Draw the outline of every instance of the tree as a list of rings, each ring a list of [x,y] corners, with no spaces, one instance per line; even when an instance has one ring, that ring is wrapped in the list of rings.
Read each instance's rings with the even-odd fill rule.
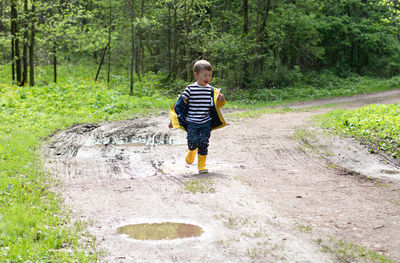
[[[140,28],[139,30],[139,36],[138,55],[140,63],[139,62],[141,69],[140,71],[142,75],[143,74],[145,73],[144,66],[144,60],[145,52],[143,44],[143,32]],[[141,7],[140,18],[142,21],[144,17],[145,1],[145,0],[141,0]]]
[[[23,21],[22,26],[23,24],[23,55],[22,59],[23,65],[23,72],[22,85],[26,85],[28,76],[28,34],[29,28],[28,30],[29,24],[29,20],[28,22],[29,17],[28,8],[28,0],[24,0],[24,4]]]
[[[248,0],[243,0],[243,37],[244,41],[247,41],[247,39],[249,31],[249,21],[248,17],[249,9]],[[242,80],[241,87],[244,89],[248,88],[249,84],[249,79],[248,60],[246,59],[244,59],[242,65],[242,73],[243,71],[242,77],[243,75]]]
[[[97,52],[103,49],[108,40],[108,33],[104,24],[99,24],[105,20],[105,10],[109,10],[102,1],[91,1],[94,5],[93,10],[84,9],[86,1],[80,0],[70,2],[63,0],[52,0],[45,3],[41,2],[40,11],[40,18],[47,23],[40,23],[38,31],[47,33],[41,35],[40,41],[43,45],[48,54],[52,57],[53,71],[53,81],[57,82],[57,71],[58,57],[66,53],[69,55],[81,55],[82,52]],[[59,54],[59,51],[67,51]],[[100,11],[100,13],[94,13]],[[108,23],[107,28],[109,27]]]
[[[135,71],[137,74],[137,57],[135,41],[135,29],[134,25],[135,13],[135,7],[134,0],[131,0],[129,4],[130,4],[130,8],[131,16],[130,15],[131,21],[131,52],[130,71],[130,94],[133,95],[133,88],[134,76],[133,71],[134,73],[134,68],[135,66]]]
[[[17,85],[21,85],[22,81],[21,70],[21,59],[20,55],[19,38],[18,16],[17,7],[15,0],[11,0],[11,23],[12,45],[12,72],[13,76],[12,79],[17,81]],[[14,76],[15,72],[16,74],[16,78]],[[14,68],[16,69],[14,72]]]
[[[35,73],[34,75],[35,69],[34,55],[35,39],[35,13],[35,0],[32,0],[31,8],[30,23],[30,36],[29,55],[29,66],[30,70],[29,81],[29,85],[34,87],[35,83]]]
[[[112,2],[113,1],[109,0],[109,20],[108,37],[108,60],[107,77],[107,83],[111,82],[110,81],[111,60],[111,44],[112,26],[113,22],[112,13]]]

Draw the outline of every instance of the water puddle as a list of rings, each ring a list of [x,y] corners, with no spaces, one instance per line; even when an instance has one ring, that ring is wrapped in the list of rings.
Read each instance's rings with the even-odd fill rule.
[[[400,172],[393,170],[381,170],[380,172],[384,174],[388,174],[392,175],[395,174],[399,174]]]
[[[196,237],[200,236],[203,232],[202,228],[198,226],[190,224],[169,222],[165,222],[161,223],[151,223],[135,224],[123,226],[118,228],[117,231],[118,234],[125,234],[134,239],[141,240],[169,240],[186,238],[191,237]]]

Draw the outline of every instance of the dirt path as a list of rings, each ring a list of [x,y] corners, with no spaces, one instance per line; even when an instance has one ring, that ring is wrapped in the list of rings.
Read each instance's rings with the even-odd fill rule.
[[[91,222],[89,229],[97,237],[98,247],[105,252],[102,260],[112,262],[346,262],[358,260],[328,252],[335,249],[335,240],[341,240],[383,253],[391,259],[400,261],[400,169],[376,155],[372,155],[362,146],[351,140],[327,136],[312,128],[310,118],[314,115],[326,112],[331,109],[319,109],[314,111],[264,115],[258,118],[232,122],[226,128],[213,132],[210,144],[208,161],[209,175],[197,175],[196,163],[191,166],[185,165],[184,160],[186,149],[184,131],[167,129],[168,119],[166,115],[145,119],[137,119],[108,123],[78,125],[52,136],[47,151],[47,167],[62,179],[63,183],[59,190],[76,215]],[[137,223],[168,222],[196,223],[205,231],[200,237],[179,239],[167,241],[138,241],[116,233],[119,226]],[[291,106],[301,107],[332,103],[342,103],[338,107],[356,107],[371,103],[392,103],[400,101],[400,90],[389,92],[328,101],[315,101]],[[299,128],[309,131],[300,144],[292,138]]]

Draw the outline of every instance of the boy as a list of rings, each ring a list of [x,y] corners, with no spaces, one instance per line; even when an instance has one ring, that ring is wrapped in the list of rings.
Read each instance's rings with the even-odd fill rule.
[[[208,173],[206,166],[206,157],[208,153],[209,138],[212,130],[224,127],[226,123],[221,114],[219,108],[223,107],[225,103],[224,95],[217,89],[209,85],[212,77],[212,66],[207,60],[199,60],[194,65],[194,76],[197,81],[187,86],[170,111],[171,120],[168,128],[181,128],[187,132],[187,141],[189,150],[186,156],[185,161],[189,164],[193,164],[197,151],[198,153],[198,168],[199,174]]]

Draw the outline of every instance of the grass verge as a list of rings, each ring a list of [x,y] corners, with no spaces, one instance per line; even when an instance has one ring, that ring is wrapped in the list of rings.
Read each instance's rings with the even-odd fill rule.
[[[400,88],[400,77],[394,77],[390,79],[380,79],[356,76],[351,78],[343,79],[336,78],[327,82],[318,84],[318,86],[314,85],[301,84],[287,88],[238,90],[229,94],[228,98],[231,102],[226,105],[227,108],[240,109],[248,109],[277,106],[287,104],[293,102],[336,97],[344,97],[359,94],[378,92],[396,89]]]
[[[400,104],[396,104],[386,105],[376,104],[353,110],[337,110],[321,116],[318,119],[320,124],[324,127],[339,133],[348,135],[354,137],[365,144],[369,145],[371,153],[378,152],[383,152],[397,159],[400,157]]]

